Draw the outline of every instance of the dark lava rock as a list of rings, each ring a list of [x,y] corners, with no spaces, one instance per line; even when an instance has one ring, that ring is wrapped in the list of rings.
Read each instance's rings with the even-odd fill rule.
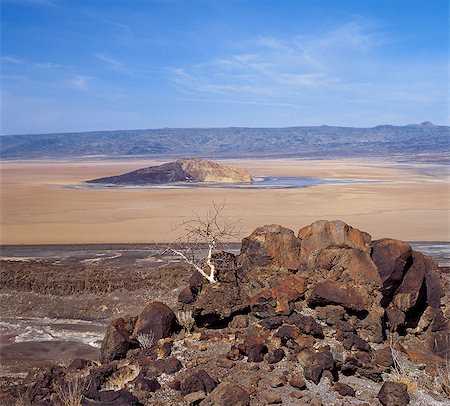
[[[156,379],[147,379],[143,377],[139,377],[133,382],[135,387],[135,388],[141,391],[148,392],[154,392],[160,389],[162,387]]]
[[[160,302],[150,302],[144,309],[138,318],[135,325],[133,334],[135,337],[139,334],[145,334],[154,333],[154,339],[157,340],[171,336],[174,332],[176,327],[176,317],[173,311],[166,305]]]
[[[245,406],[250,405],[250,397],[248,393],[243,389],[239,386],[231,383],[226,382],[222,382],[199,404],[202,406]]]
[[[215,381],[210,377],[208,373],[203,370],[200,370],[189,375],[183,380],[180,383],[180,390],[182,395],[186,395],[190,393],[201,391],[206,393],[210,393],[217,385]]]
[[[125,358],[126,354],[130,347],[130,339],[129,334],[125,327],[125,322],[123,318],[118,318],[111,321],[107,328],[106,334],[102,342],[101,349],[101,359],[102,363],[107,363],[114,360],[118,359]]]
[[[193,315],[198,325],[213,325],[218,322],[229,319],[234,314],[242,311],[247,308],[249,304],[249,300],[246,294],[242,292],[238,284],[234,283],[222,283],[213,284],[209,283],[204,285],[198,295],[193,305]]]
[[[99,397],[95,400],[86,399],[82,402],[84,406],[95,406],[99,405],[104,406],[138,406],[142,405],[137,398],[126,389],[123,389],[118,391],[105,391],[99,392]]]
[[[304,368],[304,375],[306,379],[310,380],[316,384],[319,384],[322,373],[326,370],[332,370],[334,367],[334,360],[329,348],[327,347],[323,347],[316,352],[317,353],[312,353],[308,361],[308,363]]]
[[[271,352],[270,351],[267,358],[267,362],[270,364],[275,364],[279,362],[283,359],[285,355],[285,351],[284,350],[280,348],[281,349],[276,349]]]
[[[380,402],[385,406],[407,406],[410,402],[410,398],[408,393],[406,384],[388,381],[386,381],[381,388],[377,396]]]
[[[338,382],[337,381],[334,385],[334,389],[342,396],[355,396],[355,390],[350,386],[346,384]]]
[[[313,317],[309,316],[301,315],[303,314],[293,313],[286,322],[290,323],[295,324],[299,329],[302,333],[316,337],[323,338],[323,330],[321,325],[315,321]]]

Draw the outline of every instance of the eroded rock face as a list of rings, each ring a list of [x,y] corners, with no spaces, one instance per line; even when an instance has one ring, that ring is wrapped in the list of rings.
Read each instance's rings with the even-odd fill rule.
[[[239,256],[239,261],[243,269],[243,273],[244,281],[259,281],[263,287],[266,281],[267,276],[275,274],[280,275],[281,269],[285,271],[298,269],[300,265],[300,240],[295,236],[293,231],[278,225],[267,225],[258,228],[248,237],[242,240],[241,252]]]
[[[133,336],[135,337],[139,334],[153,334],[155,340],[168,337],[173,334],[176,326],[176,317],[173,311],[166,305],[160,302],[152,302],[147,305],[139,316],[134,327]]]
[[[343,282],[335,281],[324,281],[315,285],[308,299],[308,303],[311,305],[340,305],[346,309],[358,311],[362,311],[367,309],[369,304],[368,298],[356,288]]]
[[[340,248],[354,248],[363,251],[370,252],[370,243],[371,239],[370,235],[350,226],[339,220],[333,221],[319,220],[301,229],[298,234],[298,237],[301,241],[301,260],[305,263],[308,257],[315,252],[321,251],[327,248],[333,247]]]

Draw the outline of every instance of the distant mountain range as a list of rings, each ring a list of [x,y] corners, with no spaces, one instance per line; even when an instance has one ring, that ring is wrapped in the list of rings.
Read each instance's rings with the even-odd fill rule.
[[[450,153],[450,127],[435,125],[429,122],[402,126],[382,125],[371,128],[362,128],[323,126],[276,128],[208,128],[128,130],[26,135],[4,135],[0,137],[1,147],[0,158],[5,159],[34,159],[116,157],[131,157],[180,158],[189,156],[216,158],[267,157],[321,158],[436,154],[441,157]]]

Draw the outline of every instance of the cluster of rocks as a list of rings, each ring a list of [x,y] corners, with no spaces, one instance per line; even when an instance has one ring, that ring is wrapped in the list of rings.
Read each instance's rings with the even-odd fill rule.
[[[177,310],[158,302],[149,303],[138,316],[125,316],[113,320],[108,327],[101,349],[101,363],[76,359],[67,369],[57,367],[29,376],[26,395],[32,404],[51,404],[61,383],[74,371],[90,382],[83,399],[85,405],[186,404],[214,405],[287,404],[323,404],[318,393],[310,390],[327,378],[339,399],[359,397],[355,388],[343,382],[344,378],[353,376],[378,384],[378,401],[384,405],[407,405],[410,400],[406,384],[383,380],[394,363],[389,340],[395,335],[398,347],[409,357],[419,361],[445,356],[448,349],[448,324],[441,308],[442,290],[436,273],[437,265],[434,260],[415,251],[406,243],[390,239],[372,241],[370,235],[339,221],[318,221],[300,230],[297,236],[291,230],[275,225],[260,227],[243,240],[240,254],[219,253],[216,257],[218,283],[210,283],[197,272],[193,273],[188,285],[179,292]],[[193,333],[187,334],[174,312],[187,314],[196,321]]]

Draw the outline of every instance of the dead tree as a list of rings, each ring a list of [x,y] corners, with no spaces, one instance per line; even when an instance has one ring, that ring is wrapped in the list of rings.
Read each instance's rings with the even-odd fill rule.
[[[217,283],[216,273],[217,271],[216,265],[218,260],[220,260],[219,250],[223,249],[225,243],[239,238],[240,232],[240,221],[229,217],[225,217],[222,213],[225,206],[224,202],[218,205],[214,201],[204,216],[194,212],[191,217],[182,221],[173,228],[173,231],[181,231],[181,236],[169,245],[166,250],[183,260],[197,271],[211,283]],[[205,272],[204,267],[205,262],[209,272]]]

